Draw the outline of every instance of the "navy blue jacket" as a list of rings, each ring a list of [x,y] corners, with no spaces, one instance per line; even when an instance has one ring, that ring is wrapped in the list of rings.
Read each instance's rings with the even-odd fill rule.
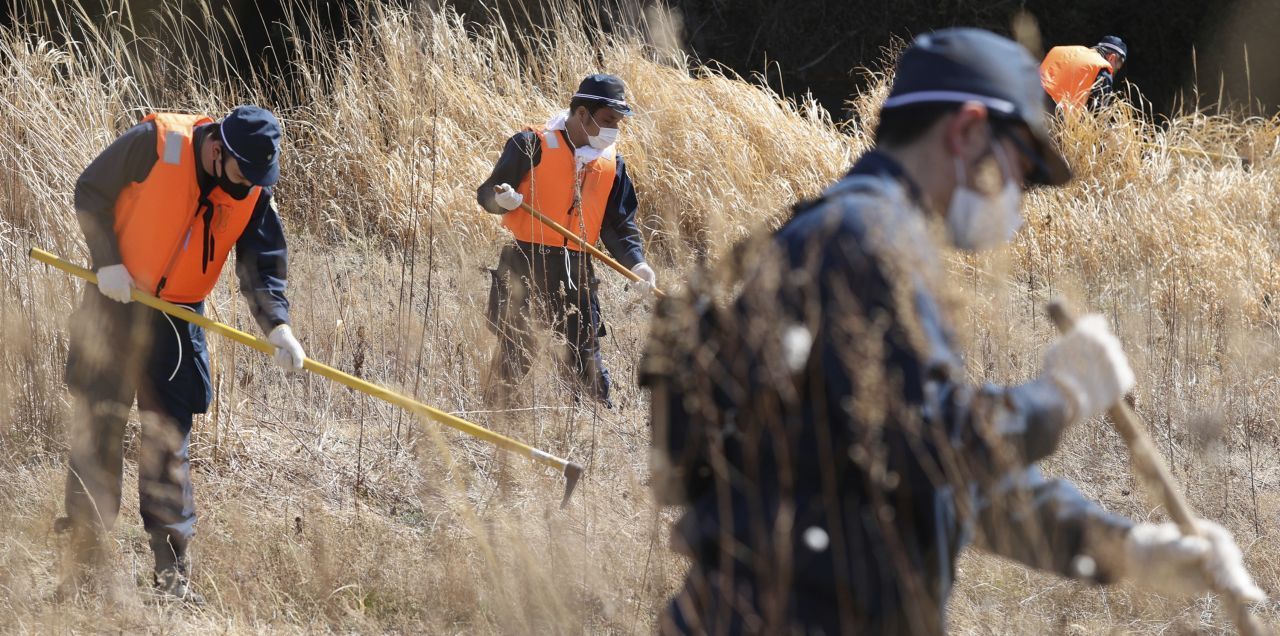
[[[1114,96],[1114,77],[1111,71],[1104,69],[1100,70],[1090,91],[1090,104],[1092,108],[1102,108],[1109,105]]]
[[[674,543],[695,559],[688,583],[736,581],[736,594],[750,600],[719,615],[714,597],[700,610],[703,629],[767,621],[765,631],[780,630],[779,619],[798,626],[856,633],[941,633],[959,551],[975,540],[988,550],[1038,568],[1105,583],[1111,576],[1099,557],[1096,568],[1080,567],[1104,545],[1113,549],[1132,525],[1084,498],[1070,482],[1045,479],[1034,464],[1054,451],[1067,423],[1066,399],[1052,381],[1044,379],[1013,387],[968,385],[940,299],[948,282],[927,227],[916,187],[889,157],[872,151],[818,201],[800,207],[782,228],[743,249],[742,287],[732,305],[662,303],[641,371],[641,382],[653,390],[654,442],[663,459],[655,472],[673,475],[687,511],[677,525]],[[769,619],[770,599],[786,611]],[[670,475],[654,474],[653,482],[664,485]]]
[[[156,129],[154,122],[144,122],[131,128],[112,143],[88,165],[75,183],[74,204],[89,250],[94,270],[122,263],[114,230],[114,206],[121,191],[130,184],[144,181],[158,159]],[[236,269],[242,292],[254,317],[264,332],[289,321],[289,304],[285,294],[287,277],[287,245],[281,221],[277,213],[272,188],[264,188],[245,230],[236,244]],[[197,126],[192,150],[197,156],[205,138],[217,125]],[[197,170],[202,187],[212,187],[211,178]]]
[[[640,232],[636,223],[637,197],[622,156],[618,153],[615,178],[605,210],[600,235],[600,239],[614,259],[628,269],[645,260]],[[515,188],[533,168],[541,163],[541,143],[533,131],[523,131],[512,136],[507,142],[491,174],[477,189],[477,202],[487,211],[493,214],[506,213],[495,202],[494,187],[505,183]],[[571,149],[567,134],[560,131],[567,145]]]

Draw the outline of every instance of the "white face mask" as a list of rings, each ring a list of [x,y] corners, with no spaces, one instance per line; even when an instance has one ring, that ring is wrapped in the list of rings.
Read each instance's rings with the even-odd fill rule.
[[[994,152],[1001,168],[1004,184],[1000,192],[994,197],[985,196],[968,187],[965,181],[964,164],[958,156],[955,160],[956,174],[958,186],[952,197],[947,215],[946,222],[952,244],[958,249],[975,252],[993,249],[1010,241],[1023,222],[1021,211],[1022,191],[1016,179],[1012,178],[1001,147],[996,143]]]
[[[589,114],[592,122],[595,123],[599,130],[598,135],[588,135],[588,142],[591,147],[599,150],[603,150],[612,146],[616,143],[619,136],[619,128],[604,128]]]

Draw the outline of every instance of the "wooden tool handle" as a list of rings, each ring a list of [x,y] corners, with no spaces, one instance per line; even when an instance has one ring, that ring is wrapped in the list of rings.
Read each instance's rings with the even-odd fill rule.
[[[1166,465],[1157,452],[1147,431],[1131,408],[1121,399],[1108,409],[1108,413],[1130,452],[1132,466],[1148,486],[1154,488],[1170,516],[1185,536],[1202,536],[1195,522],[1196,517]],[[1206,571],[1205,575],[1216,593],[1223,597],[1225,603],[1232,615],[1239,633],[1248,636],[1260,636],[1272,633],[1251,611],[1247,603],[1232,592],[1221,588],[1212,572]],[[1065,334],[1074,328],[1075,317],[1062,299],[1053,299],[1048,306],[1049,315],[1061,333]]]
[[[527,212],[536,219],[579,247],[632,281],[642,282],[642,278],[634,272],[625,267],[596,247],[588,243],[557,222],[544,215],[527,203],[521,203],[520,208]],[[655,286],[651,289],[658,298],[666,298],[666,293]]]
[[[1194,522],[1194,515],[1171,474],[1157,453],[1149,435],[1127,403],[1122,400],[1109,407],[1108,411],[1117,431],[1124,440],[1131,454],[1134,467],[1151,486],[1157,489],[1160,500],[1168,510],[1170,516],[1184,535],[1199,536],[1200,532]],[[1076,318],[1061,300],[1050,301],[1048,313],[1060,332],[1064,334],[1074,328]]]

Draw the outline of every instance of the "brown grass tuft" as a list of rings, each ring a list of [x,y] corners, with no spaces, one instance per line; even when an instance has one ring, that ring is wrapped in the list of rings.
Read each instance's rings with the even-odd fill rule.
[[[28,22],[0,32],[0,368],[0,613],[12,631],[648,633],[686,566],[665,546],[671,512],[655,510],[648,489],[646,401],[632,380],[650,315],[609,278],[602,293],[611,332],[604,354],[620,385],[616,412],[572,407],[545,358],[524,387],[525,406],[508,413],[484,412],[479,384],[493,343],[481,320],[489,265],[503,236],[495,219],[477,209],[472,196],[508,134],[560,108],[581,76],[602,68],[625,77],[641,113],[625,124],[623,148],[640,191],[645,238],[665,281],[678,281],[699,254],[716,259],[752,230],[780,222],[789,204],[820,192],[864,149],[884,82],[852,101],[858,124],[840,127],[814,103],[792,103],[760,86],[672,55],[670,38],[646,42],[644,25],[589,40],[582,15],[566,7],[561,28],[514,40],[505,29],[468,26],[448,9],[393,9],[360,4],[361,25],[347,42],[303,41],[285,101],[267,95],[270,78],[238,78],[216,57],[189,68],[163,61],[211,49],[196,25],[161,14],[155,34],[117,16],[64,48],[51,45],[49,26]],[[198,421],[193,451],[200,518],[196,580],[212,603],[200,612],[180,612],[147,604],[140,593],[150,567],[132,494],[115,531],[103,599],[65,608],[50,603],[60,539],[49,530],[60,509],[68,399],[61,381],[66,317],[77,302],[76,284],[27,260],[26,249],[38,245],[84,263],[88,257],[70,205],[73,181],[87,162],[144,111],[159,108],[221,113],[246,100],[274,107],[287,125],[280,207],[293,238],[291,295],[298,332],[311,355],[585,464],[589,473],[569,511],[557,511],[559,477],[489,448],[313,377],[282,378],[265,358],[214,338],[216,407]],[[1114,319],[1139,371],[1138,406],[1198,509],[1235,530],[1264,589],[1280,593],[1280,496],[1277,357],[1279,122],[1189,114],[1151,125],[1121,106],[1107,118],[1063,121],[1063,143],[1080,177],[1072,187],[1031,196],[1027,228],[1006,254],[951,262],[967,303],[964,324],[974,379],[1015,382],[1033,375],[1052,332],[1042,302],[1063,290]],[[966,559],[951,610],[957,633],[1220,631],[1224,623],[1215,601],[1170,601],[1125,588],[1094,591],[982,557]],[[1155,515],[1132,486],[1120,442],[1102,423],[1078,427],[1049,466],[1115,510],[1143,518]],[[213,317],[252,331],[251,322],[229,279],[210,301]],[[1248,164],[1198,153],[1246,155]]]

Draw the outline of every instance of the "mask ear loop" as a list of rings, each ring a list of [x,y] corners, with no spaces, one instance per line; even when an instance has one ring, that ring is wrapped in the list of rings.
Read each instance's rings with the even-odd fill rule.
[[[213,147],[212,151],[214,155],[213,162],[213,176],[216,180],[221,178],[220,171],[225,169],[223,162],[224,159],[222,151],[221,142],[217,140],[210,140],[205,143],[218,143],[218,145]]]
[[[1016,187],[1020,187],[1020,181],[1013,172],[1011,162],[1008,158],[1002,146],[998,141],[998,137],[995,137],[993,132],[993,140],[992,142],[993,152],[1001,169],[1002,177],[1005,183],[1013,183]],[[1002,188],[1007,187],[1002,185]]]
[[[953,159],[953,163],[955,167],[957,185],[957,189],[963,188],[972,190],[965,181],[967,173],[964,167],[964,162],[958,153]],[[996,145],[996,135],[993,127],[988,122],[992,143],[991,147],[994,149]],[[1004,168],[1002,163],[1001,168],[1003,174]],[[979,159],[986,156],[984,153]]]
[[[1022,183],[1013,172],[1012,166],[1013,162],[1007,155],[1004,147],[995,140],[999,138],[993,137],[994,154],[1001,169],[1004,184],[1001,189],[1001,198],[1006,201],[1006,226],[1007,240],[1011,240],[1025,222],[1022,212],[1022,200],[1023,192]]]
[[[964,164],[959,155],[958,155],[953,158],[953,163],[955,168],[956,180],[957,184],[956,189],[964,188],[968,187],[965,181],[966,172],[964,168]]]
[[[1009,164],[1011,163],[1005,155],[1003,147],[999,143],[999,138],[993,126],[988,122],[991,142],[988,153],[984,153],[979,159],[989,154],[993,155],[1000,167],[1002,180],[1001,189],[1005,189],[1011,181],[1016,187],[1020,181],[1013,175]],[[956,170],[957,188],[970,188],[965,182],[966,171],[960,156],[956,155],[953,160]]]

